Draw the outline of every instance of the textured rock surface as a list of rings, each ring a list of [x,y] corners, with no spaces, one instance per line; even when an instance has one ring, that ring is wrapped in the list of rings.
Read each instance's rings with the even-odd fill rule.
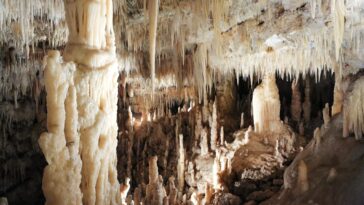
[[[48,51],[47,64],[45,70],[45,86],[47,94],[47,124],[48,132],[43,134],[39,139],[39,143],[49,165],[45,169],[43,179],[43,189],[46,199],[46,204],[56,205],[61,204],[89,204],[121,204],[116,168],[117,124],[116,120],[117,112],[117,80],[118,74],[115,55],[114,38],[112,23],[112,1],[104,0],[96,2],[84,0],[79,0],[72,2],[65,2],[67,21],[70,32],[70,39],[65,51],[63,61],[58,51]]]

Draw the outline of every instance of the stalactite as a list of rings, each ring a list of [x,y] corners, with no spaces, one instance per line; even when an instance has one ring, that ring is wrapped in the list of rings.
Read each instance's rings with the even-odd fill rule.
[[[203,97],[204,99],[206,95],[207,97],[206,90],[209,85],[209,87],[211,86],[211,82],[207,71],[208,57],[207,48],[205,44],[201,44],[199,45],[198,45],[197,49],[193,56],[194,70],[193,68],[195,86],[197,87],[198,95],[199,99],[199,103],[201,103]],[[204,104],[206,103],[204,100]]]
[[[339,61],[342,44],[344,39],[345,19],[346,12],[346,8],[344,0],[332,0],[331,3],[331,10],[333,22],[334,32],[335,52],[335,56],[337,61]]]
[[[310,1],[311,9],[311,16],[314,20],[315,19],[316,11],[316,7],[318,2],[316,1],[318,0],[312,0]]]
[[[302,108],[301,101],[301,93],[300,93],[298,84],[297,80],[293,80],[291,88],[292,88],[292,92],[291,109],[291,115],[293,120],[297,122],[300,121],[301,117]]]
[[[148,9],[149,13],[149,54],[151,71],[152,89],[152,96],[154,96],[155,82],[155,61],[156,51],[157,31],[158,16],[159,10],[159,0],[153,0],[149,1],[149,5],[150,4]]]

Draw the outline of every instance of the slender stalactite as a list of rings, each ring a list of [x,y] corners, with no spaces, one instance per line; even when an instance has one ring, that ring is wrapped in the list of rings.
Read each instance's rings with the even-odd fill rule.
[[[149,48],[150,66],[151,70],[152,90],[152,96],[154,95],[155,83],[155,63],[156,51],[157,31],[158,16],[159,10],[159,0],[152,0],[148,2],[150,3],[149,7]]]

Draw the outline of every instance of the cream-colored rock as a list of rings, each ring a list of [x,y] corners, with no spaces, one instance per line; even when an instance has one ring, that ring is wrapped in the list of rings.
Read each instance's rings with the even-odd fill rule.
[[[41,135],[39,143],[49,165],[44,169],[43,183],[43,189],[46,199],[46,204],[56,205],[85,204],[90,205],[117,204],[121,203],[116,167],[117,125],[116,121],[117,111],[117,81],[118,73],[115,54],[114,36],[112,22],[112,0],[106,0],[94,1],[88,0],[65,1],[67,23],[70,31],[70,37],[64,54],[66,62],[63,62],[58,51],[49,51],[45,71],[45,84],[47,95],[47,108],[48,112],[47,121],[48,132]]]
[[[156,58],[155,60],[156,54],[156,50],[157,32],[157,28],[159,9],[159,0],[153,0],[149,1],[149,9],[148,7],[149,15],[149,54],[151,70],[152,90],[152,95],[154,94],[155,82],[154,84],[155,78],[155,64]]]
[[[203,156],[208,155],[209,151],[208,146],[208,142],[207,133],[205,129],[202,129],[201,132],[201,138],[200,143],[201,155]]]
[[[120,185],[120,192],[122,203],[124,205],[128,204],[126,200],[127,200],[127,196],[130,188],[130,178],[126,178],[124,184]]]
[[[253,98],[252,102],[254,123],[254,127],[256,132],[261,133],[267,131],[274,131],[281,125],[280,118],[280,104],[278,88],[276,84],[275,75],[266,75],[263,79],[262,83],[257,87],[255,89],[253,93]]]
[[[217,115],[216,100],[213,104],[212,117],[211,115],[210,126],[211,133],[210,135],[211,139],[210,142],[211,146],[211,150],[216,150],[218,134],[217,136]]]
[[[178,179],[178,189],[181,193],[182,192],[184,187],[185,181],[185,176],[184,178],[185,170],[185,150],[183,144],[183,136],[181,133],[179,136],[179,142],[178,157],[177,171]]]
[[[350,84],[345,94],[345,98],[343,108],[343,136],[348,137],[350,133],[354,133],[356,139],[362,139],[364,131],[364,76],[362,76]]]
[[[241,128],[243,128],[244,124],[244,112],[241,113],[240,127]]]
[[[342,111],[343,101],[344,94],[343,91],[341,84],[341,80],[342,79],[338,78],[335,80],[334,95],[334,102],[332,106],[332,116],[333,116],[341,112]]]
[[[224,146],[225,144],[224,129],[223,125],[222,127],[221,125],[220,132],[220,146]]]

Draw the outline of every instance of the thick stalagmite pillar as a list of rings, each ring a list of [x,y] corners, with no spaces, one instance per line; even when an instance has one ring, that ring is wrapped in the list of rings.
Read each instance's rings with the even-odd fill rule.
[[[276,80],[274,75],[266,75],[263,79],[262,83],[256,87],[253,93],[252,105],[255,131],[260,133],[268,131],[277,131],[281,124],[280,119],[280,106],[279,93],[278,88],[276,84]]]
[[[41,135],[39,143],[48,163],[44,171],[43,182],[43,189],[46,199],[46,204],[53,205],[94,205],[117,204],[121,203],[116,167],[117,125],[116,119],[117,115],[117,81],[118,75],[112,19],[113,15],[112,0],[65,0],[66,18],[69,30],[69,40],[65,49],[63,59],[58,51],[49,51],[45,71],[45,85],[47,93],[47,108],[48,112],[47,121],[48,132]]]

